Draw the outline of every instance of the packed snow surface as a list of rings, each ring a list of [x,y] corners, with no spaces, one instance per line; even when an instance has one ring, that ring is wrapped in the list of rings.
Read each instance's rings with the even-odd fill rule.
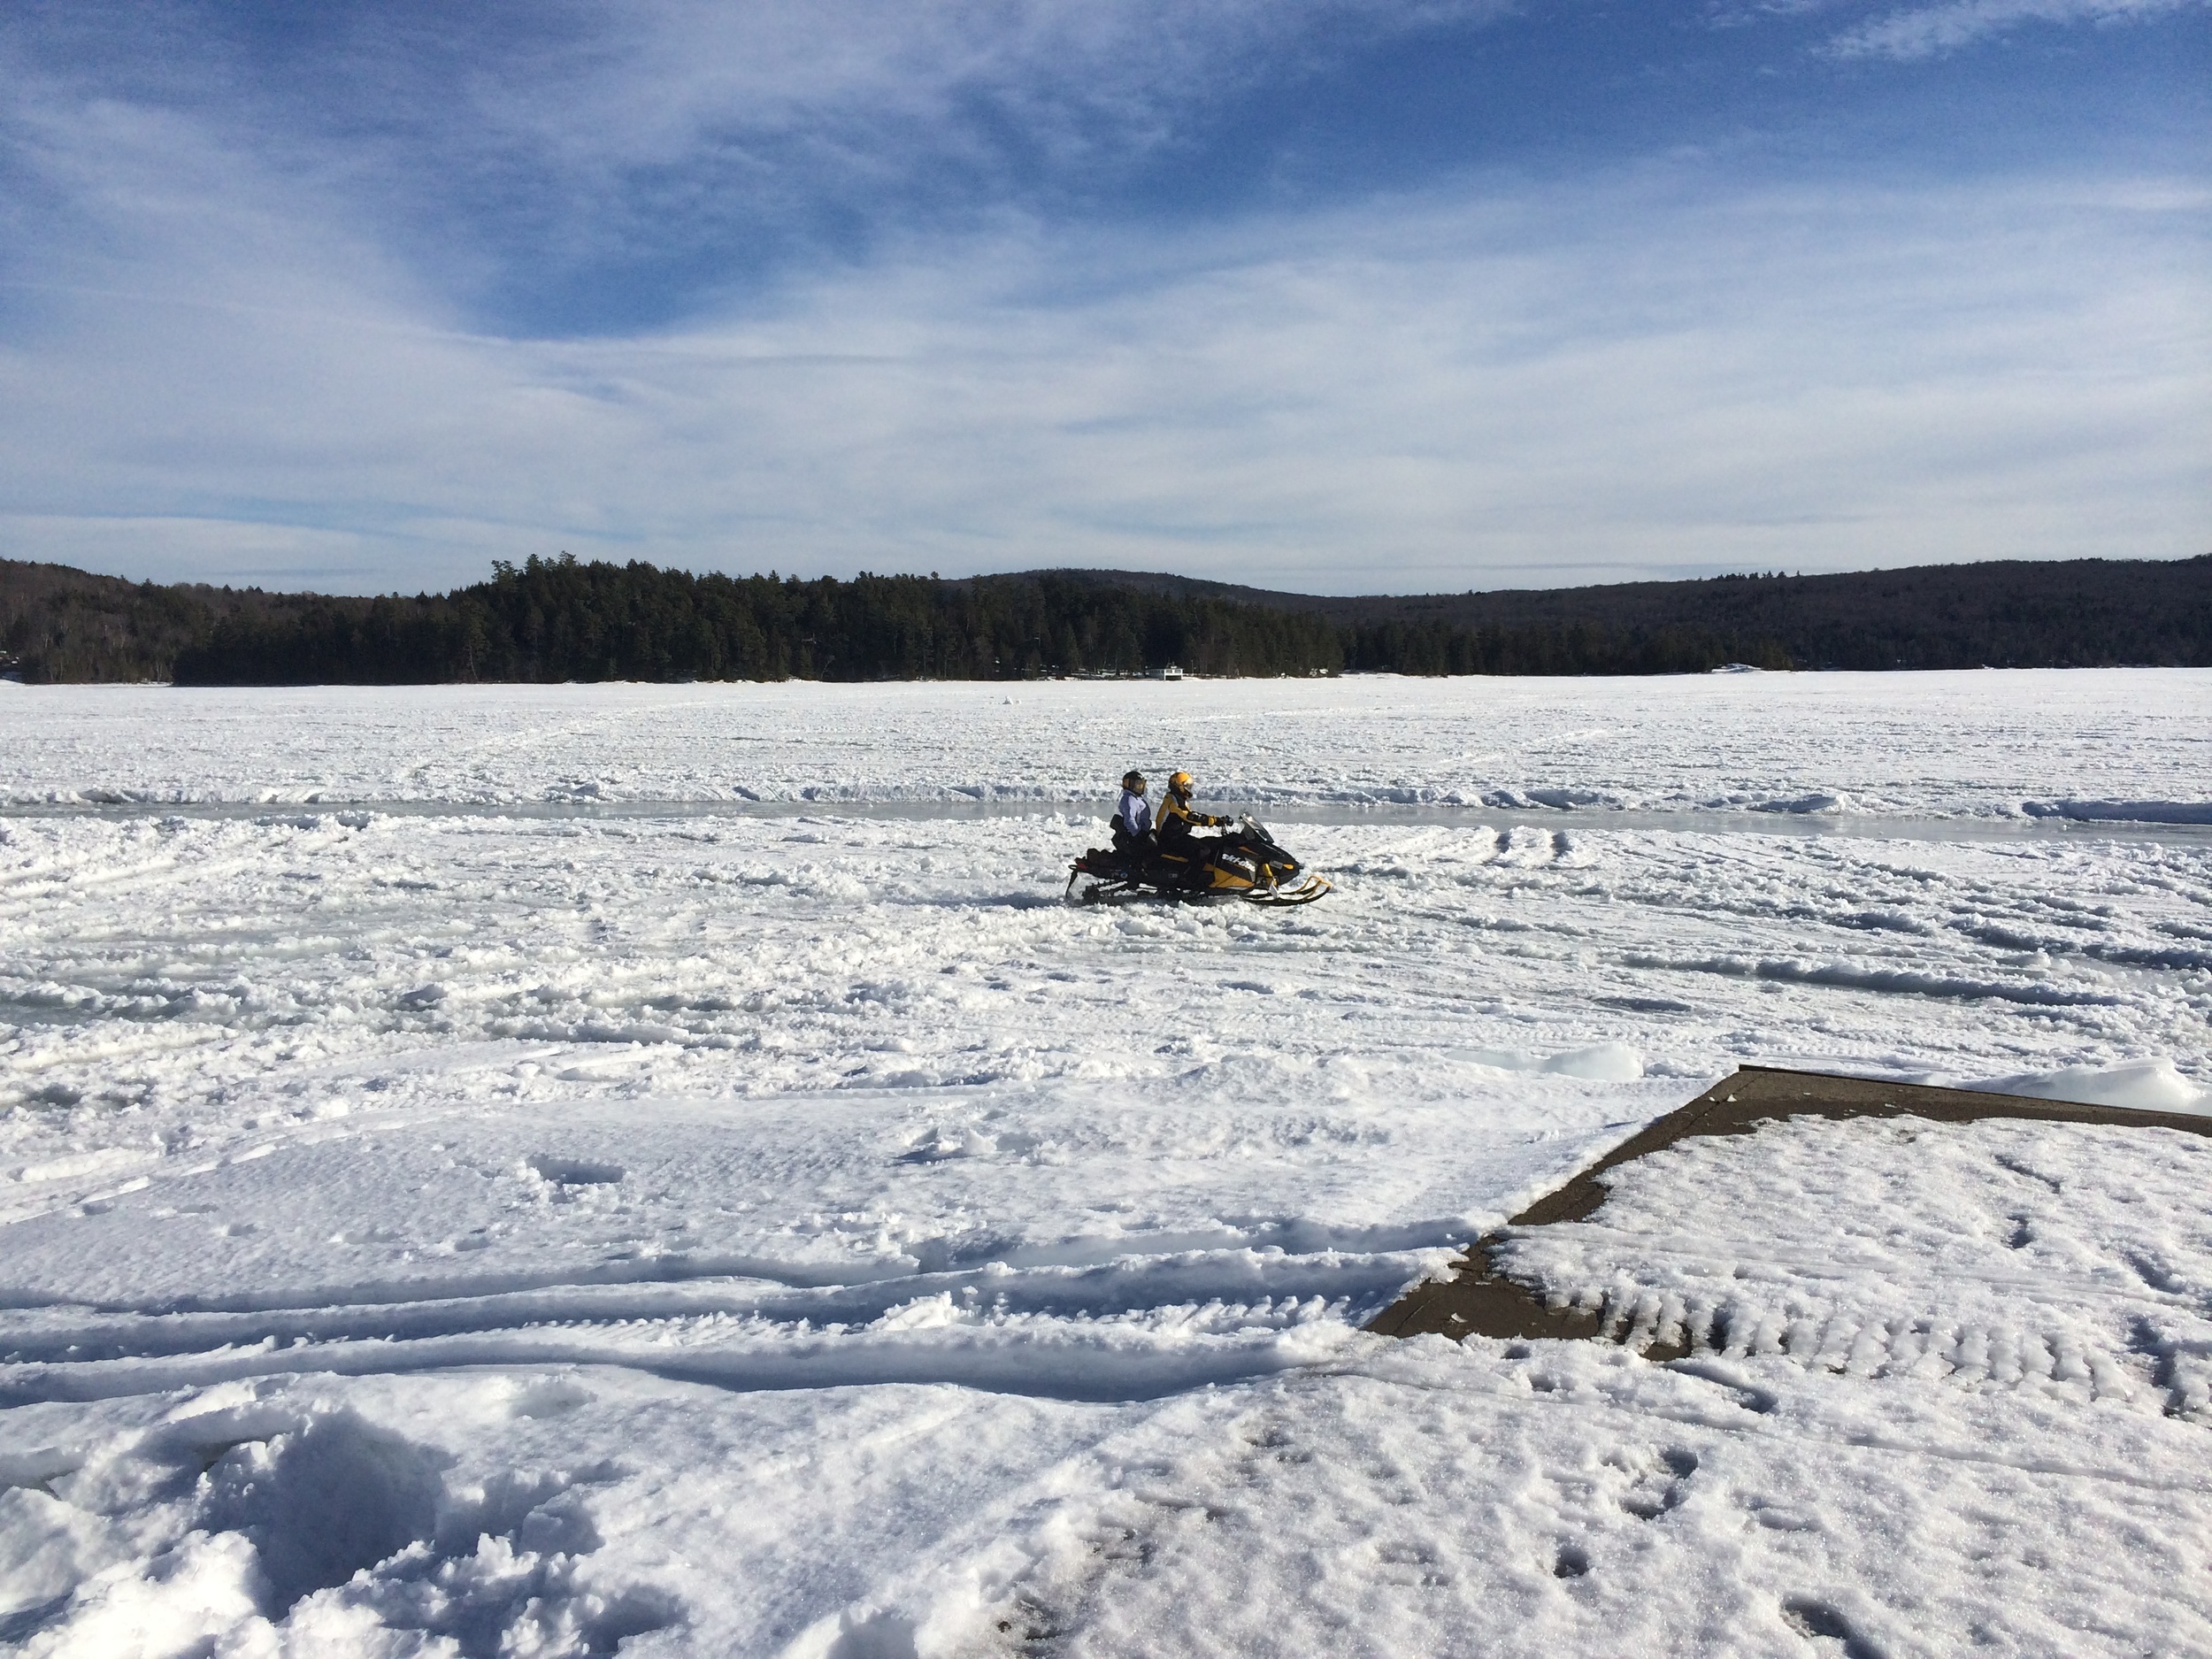
[[[1605,1305],[1618,1333],[1693,1332],[1698,1351],[1662,1364],[1616,1342],[1387,1342],[1358,1328],[1410,1281],[1650,1119],[1747,1060],[2199,1113],[2212,1108],[2212,674],[1717,676],[1665,681],[11,692],[1,746],[0,1077],[0,1643],[41,1655],[1536,1653],[2212,1652],[2212,1141],[2171,1130],[1793,1123],[1625,1165],[1597,1217],[1517,1238],[1511,1271],[1559,1299]],[[1069,856],[1102,841],[1107,786],[1131,763],[1318,819],[1279,827],[1338,891],[1302,910],[1103,909],[1062,902]]]
[[[2212,670],[2123,670],[1947,673],[1737,675],[1591,680],[1348,679],[1339,680],[534,687],[267,690],[24,687],[10,697],[0,803],[159,803],[1075,802],[1088,810],[1128,766],[1191,769],[1212,795],[1260,804],[1422,803],[1575,813],[1696,809],[1788,816],[1915,815],[2212,824]]]

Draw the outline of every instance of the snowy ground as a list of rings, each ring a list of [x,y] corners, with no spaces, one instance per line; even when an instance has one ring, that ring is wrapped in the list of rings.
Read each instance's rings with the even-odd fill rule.
[[[1727,1351],[1663,1367],[1605,1344],[1387,1343],[1356,1328],[1426,1266],[1743,1059],[2202,1110],[2212,1098],[2212,673],[1730,676],[1661,681],[447,689],[382,693],[1,689],[0,1007],[0,1640],[35,1653],[702,1654],[2212,1651],[2211,1141],[2108,1132],[1812,1125],[1683,1148],[1633,1170],[1594,1222],[1529,1237],[1521,1270],[1554,1290],[1697,1322]],[[1100,839],[1098,782],[1134,761],[1296,811],[1283,837],[1340,887],[1301,912],[1091,910],[1059,903],[1067,856]]]
[[[1379,677],[1327,681],[841,686],[511,687],[273,691],[1,687],[8,730],[0,803],[165,802],[1063,802],[1091,808],[1128,764],[1193,770],[1214,795],[1273,805],[1363,803],[1900,816],[2073,817],[2212,824],[2212,671],[1719,675],[1653,680],[1421,680]]]

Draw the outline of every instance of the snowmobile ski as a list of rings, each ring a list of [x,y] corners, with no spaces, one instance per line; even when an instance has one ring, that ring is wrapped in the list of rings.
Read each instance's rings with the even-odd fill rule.
[[[1333,885],[1325,879],[1316,875],[1308,877],[1294,887],[1276,886],[1248,892],[1242,895],[1244,902],[1263,906],[1279,907],[1301,905],[1317,901],[1333,891]]]

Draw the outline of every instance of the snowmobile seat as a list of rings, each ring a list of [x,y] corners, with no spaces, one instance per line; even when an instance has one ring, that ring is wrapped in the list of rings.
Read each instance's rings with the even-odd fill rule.
[[[1110,820],[1113,850],[1133,872],[1156,849],[1153,834],[1131,835],[1120,813],[1116,813]]]

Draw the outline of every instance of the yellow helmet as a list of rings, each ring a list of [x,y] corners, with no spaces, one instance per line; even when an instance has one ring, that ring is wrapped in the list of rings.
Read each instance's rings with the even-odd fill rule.
[[[1194,780],[1190,773],[1186,771],[1178,771],[1172,774],[1168,782],[1168,787],[1171,793],[1178,796],[1187,796],[1193,791]]]

